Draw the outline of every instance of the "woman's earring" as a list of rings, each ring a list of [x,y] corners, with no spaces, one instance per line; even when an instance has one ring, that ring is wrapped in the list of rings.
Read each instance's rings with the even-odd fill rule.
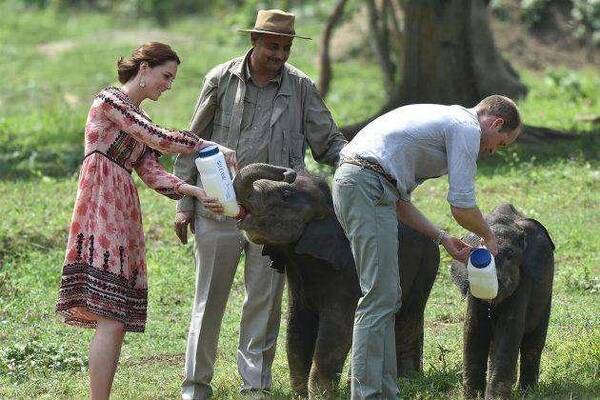
[[[146,83],[144,79],[142,78],[139,83],[139,85],[141,88],[145,88],[146,87]]]

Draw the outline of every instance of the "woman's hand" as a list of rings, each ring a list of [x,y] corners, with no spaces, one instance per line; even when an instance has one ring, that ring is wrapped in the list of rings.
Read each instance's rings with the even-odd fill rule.
[[[446,235],[442,238],[441,243],[448,253],[455,259],[463,263],[465,263],[472,249],[472,247],[467,244],[460,239],[449,235]]]
[[[187,184],[182,184],[178,189],[179,193],[197,198],[202,204],[212,212],[216,214],[223,214],[224,210],[223,205],[215,198],[209,197],[203,189],[199,187]]]

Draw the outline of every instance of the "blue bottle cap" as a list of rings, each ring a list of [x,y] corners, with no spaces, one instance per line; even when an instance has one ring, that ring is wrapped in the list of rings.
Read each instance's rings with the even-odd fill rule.
[[[472,251],[470,255],[470,260],[472,265],[476,268],[483,268],[490,264],[491,260],[491,254],[488,249],[482,248],[477,248]]]
[[[198,158],[205,158],[216,154],[220,151],[219,150],[218,146],[214,145],[212,145],[204,148],[200,150],[198,154]]]

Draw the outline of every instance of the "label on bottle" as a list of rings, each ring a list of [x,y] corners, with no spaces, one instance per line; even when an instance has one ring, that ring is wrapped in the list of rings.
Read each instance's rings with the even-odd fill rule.
[[[235,200],[235,193],[234,188],[232,183],[230,183],[224,185],[224,191],[223,195],[224,197],[223,202],[227,202],[230,201]]]
[[[235,193],[228,169],[224,160],[216,160],[216,167],[221,179],[221,185],[223,189],[223,197],[222,201],[227,202],[235,199]]]

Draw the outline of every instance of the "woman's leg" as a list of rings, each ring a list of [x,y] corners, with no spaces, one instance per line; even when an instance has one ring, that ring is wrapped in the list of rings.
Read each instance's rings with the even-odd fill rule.
[[[114,320],[101,317],[98,317],[96,330],[93,338],[90,344],[89,355],[90,396],[91,400],[108,400],[110,395],[113,380],[116,370],[125,333],[124,324]]]

